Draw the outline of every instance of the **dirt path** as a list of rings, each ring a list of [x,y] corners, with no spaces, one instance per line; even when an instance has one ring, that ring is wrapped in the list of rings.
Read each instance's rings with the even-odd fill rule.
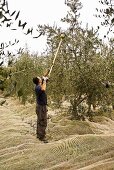
[[[95,134],[77,135],[73,135],[68,138],[57,141],[51,141],[47,144],[42,143],[36,139],[35,134],[35,127],[34,120],[36,119],[36,115],[29,114],[30,112],[34,113],[33,108],[29,103],[27,106],[20,105],[18,101],[12,98],[7,98],[6,102],[0,107],[0,170],[7,170],[5,169],[12,170],[91,170],[103,170],[114,169],[114,122],[109,119],[104,123],[106,124],[101,124],[90,122],[89,123]]]

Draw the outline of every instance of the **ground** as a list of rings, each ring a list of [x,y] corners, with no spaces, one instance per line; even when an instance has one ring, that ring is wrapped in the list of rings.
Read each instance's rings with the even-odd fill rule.
[[[19,103],[19,101],[15,98],[6,98],[2,105],[0,107],[0,170],[113,170],[114,168],[114,121],[108,118],[104,117],[102,122],[91,122],[87,120],[79,122],[79,121],[70,120],[65,114],[61,114],[60,111],[56,111],[49,108],[49,115],[47,131],[47,136],[49,140],[48,144],[41,143],[36,137],[36,125],[35,104],[27,103],[25,106]],[[4,100],[1,96],[1,101]]]

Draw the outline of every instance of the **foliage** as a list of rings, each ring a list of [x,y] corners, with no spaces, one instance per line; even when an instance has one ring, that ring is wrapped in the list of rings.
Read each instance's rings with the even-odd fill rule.
[[[7,81],[6,95],[11,95],[15,94],[21,99],[22,103],[25,103],[28,98],[33,96],[34,98],[34,88],[33,84],[32,79],[34,76],[39,75],[42,73],[42,64],[40,63],[41,59],[40,57],[35,56],[31,56],[26,52],[21,55],[16,62],[12,67],[7,68],[7,71],[10,68],[9,76],[6,81]]]
[[[114,26],[114,5],[113,0],[102,0],[104,1],[101,0],[100,3],[104,5],[105,5],[105,6],[104,10],[101,9],[100,11],[102,15],[103,18],[105,19],[103,23],[101,24],[106,25]]]
[[[80,9],[81,5],[78,4],[80,7],[75,6],[75,3],[73,4],[74,1],[68,4],[71,8],[66,17],[62,19],[62,21],[68,23],[69,26],[65,32],[65,37],[62,44],[59,52],[51,75],[50,82],[48,85],[48,90],[52,100],[57,102],[57,105],[59,108],[62,101],[62,96],[66,96],[67,100],[70,100],[71,104],[71,111],[74,116],[79,119],[80,115],[84,113],[80,108],[83,102],[85,102],[87,106],[86,113],[88,116],[92,116],[91,106],[96,107],[94,106],[99,105],[104,102],[108,104],[111,97],[109,91],[105,87],[105,82],[110,79],[110,64],[111,60],[108,56],[112,56],[111,51],[106,45],[102,43],[98,37],[97,31],[95,31],[92,27],[89,31],[87,27],[85,30],[81,28],[80,24],[78,23],[78,19],[79,15],[74,14],[78,11],[76,9]],[[59,43],[60,39],[60,33],[62,33],[61,29],[49,27],[44,26],[44,28],[48,34],[48,43],[51,54],[53,55]],[[76,8],[74,11],[72,5]]]
[[[98,106],[103,106],[104,103],[107,106],[112,105],[114,108],[114,103],[112,102],[114,98],[114,91],[113,86],[114,76],[114,65],[113,61],[114,53],[113,55],[114,45],[113,47],[114,40],[110,39],[109,45],[104,44],[98,37],[98,30],[90,29],[89,30],[87,26],[85,29],[81,27],[81,23],[79,23],[78,19],[80,15],[79,11],[82,7],[81,3],[77,0],[72,1],[68,0],[66,4],[69,8],[67,15],[60,20],[68,25],[64,33],[65,36],[63,40],[59,51],[52,71],[47,85],[47,89],[48,97],[51,101],[55,102],[57,107],[60,107],[64,97],[64,99],[70,102],[71,106],[69,111],[76,119],[80,119],[84,120],[85,116],[93,117],[93,110]],[[16,94],[22,101],[24,104],[30,97],[34,98],[34,88],[32,78],[37,75],[43,75],[43,72],[52,65],[54,57],[63,33],[63,30],[59,27],[55,26],[43,25],[38,25],[39,30],[47,35],[47,50],[44,55],[40,56],[36,55],[31,55],[26,51],[20,55],[16,62],[12,57],[10,61],[7,68],[0,71],[1,76],[6,79],[6,84],[5,88],[8,94]],[[107,82],[110,82],[109,85],[110,88],[106,88]],[[9,74],[9,79],[7,78]]]
[[[114,1],[112,0],[100,0],[99,2],[102,6],[103,7],[99,9],[97,8],[96,7],[97,14],[95,14],[96,17],[100,19],[101,19],[101,25],[105,27],[108,27],[108,30],[106,35],[104,35],[104,38],[108,37],[108,36],[111,32],[113,36],[114,31],[113,33],[114,21]],[[98,29],[100,28],[98,25]]]

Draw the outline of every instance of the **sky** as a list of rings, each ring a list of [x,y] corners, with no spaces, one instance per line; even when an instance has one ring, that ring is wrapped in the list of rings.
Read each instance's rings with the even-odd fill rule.
[[[65,0],[32,0],[34,1],[28,0],[8,0],[9,9],[13,12],[14,10],[19,11],[20,9],[20,13],[18,21],[17,19],[15,22],[15,16],[14,19],[14,23],[11,28],[19,28],[15,31],[10,29],[5,26],[0,28],[0,43],[3,42],[15,41],[15,39],[19,39],[19,43],[8,50],[13,50],[15,54],[16,53],[19,47],[23,47],[27,46],[24,44],[27,44],[28,48],[31,53],[42,53],[46,48],[46,37],[42,36],[41,37],[37,39],[33,39],[31,35],[27,35],[23,34],[27,31],[27,29],[32,27],[34,28],[33,35],[34,36],[38,35],[38,32],[36,31],[37,27],[37,25],[42,24],[48,24],[52,26],[55,24],[64,29],[65,28],[65,24],[60,21],[61,19],[62,18],[66,16],[67,12],[70,9],[64,4]],[[78,20],[82,21],[82,25],[84,28],[88,22],[88,27],[92,27],[97,28],[98,25],[100,25],[100,21],[96,18],[95,19],[94,15],[96,12],[96,7],[100,7],[99,0],[80,0],[81,4],[82,2],[83,7],[80,11],[80,19]],[[26,29],[22,30],[22,29],[17,27],[19,19],[21,19],[22,23],[27,22]],[[102,28],[100,35],[102,37],[104,33],[104,29],[106,28]]]

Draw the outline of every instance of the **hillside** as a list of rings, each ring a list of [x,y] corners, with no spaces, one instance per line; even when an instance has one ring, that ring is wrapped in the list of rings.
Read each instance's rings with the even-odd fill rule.
[[[55,170],[114,170],[114,121],[108,118],[104,117],[102,122],[92,122],[86,121],[82,122],[70,120],[65,114],[61,115],[60,112],[56,112],[49,109],[49,115],[47,132],[47,136],[49,140],[49,144],[45,144],[36,139],[35,135],[36,125],[35,104],[31,104],[27,103],[25,106],[20,104],[16,98],[7,98],[3,105],[0,106],[0,170]],[[0,97],[1,101],[4,99]]]

